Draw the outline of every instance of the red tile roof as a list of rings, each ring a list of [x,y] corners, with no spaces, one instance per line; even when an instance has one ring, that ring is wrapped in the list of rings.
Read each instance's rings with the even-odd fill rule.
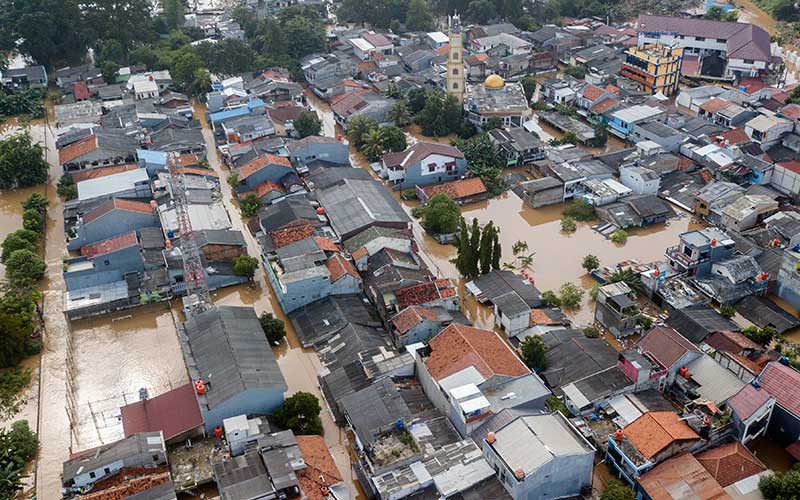
[[[645,413],[623,429],[624,436],[646,458],[651,459],[674,442],[699,439],[699,437],[676,413],[667,411]]]
[[[581,95],[588,100],[593,101],[597,99],[607,91],[603,89],[591,84],[587,84],[581,91]]]
[[[458,180],[436,185],[421,187],[421,189],[425,194],[429,198],[441,193],[452,199],[456,200],[485,193],[487,190],[482,180],[478,177],[472,177],[464,179]]]
[[[683,58],[683,62],[681,66],[681,74],[688,77],[693,77],[699,75],[700,71],[700,61],[699,56],[694,55],[690,54],[685,54]]]
[[[124,165],[119,165],[96,168],[71,172],[69,173],[75,183],[81,182],[86,180],[104,177],[106,176],[133,170],[140,168],[138,164],[126,164]]]
[[[121,408],[121,417],[126,438],[138,432],[147,432],[162,431],[165,440],[169,440],[183,433],[203,425],[203,418],[195,394],[194,384],[189,383],[155,397],[142,401],[132,403]]]
[[[178,163],[184,167],[197,166],[202,159],[203,159],[201,155],[197,154],[189,153],[179,155]]]
[[[214,178],[218,178],[219,176],[215,171],[208,169],[196,167],[183,167],[183,173],[186,174],[195,175]]]
[[[755,388],[752,384],[747,384],[727,402],[730,408],[737,413],[742,420],[746,420],[751,416],[769,400],[771,396],[766,390]]]
[[[800,440],[794,442],[785,448],[786,452],[798,461],[800,461]]]
[[[86,83],[87,82],[79,81],[81,82],[76,82],[72,84],[73,93],[75,100],[86,100],[90,98],[90,92]]]
[[[800,105],[791,103],[782,108],[780,111],[781,115],[791,119],[796,120],[800,119]]]
[[[69,162],[98,148],[96,135],[90,135],[70,144],[59,150],[59,163],[62,165]]]
[[[604,99],[590,108],[592,112],[598,114],[602,114],[621,102],[619,99],[609,97]]]
[[[131,498],[135,495],[149,490],[170,481],[171,477],[169,470],[165,468],[124,467],[117,473],[94,484],[90,492],[79,497],[82,500],[123,500]]]
[[[343,98],[339,99],[335,103],[331,105],[332,110],[339,115],[344,117],[348,117],[360,110],[368,106],[368,101],[363,96],[364,92],[356,92],[358,91],[345,94]]]
[[[286,193],[284,187],[280,184],[276,182],[268,180],[258,185],[254,188],[252,192],[260,199],[272,192],[275,191],[282,193]]]
[[[392,42],[388,38],[383,35],[379,33],[370,32],[366,32],[361,35],[361,39],[362,38],[377,48],[380,47],[391,46]]]
[[[361,281],[361,278],[352,263],[347,260],[339,254],[335,254],[328,259],[325,264],[330,273],[330,280],[332,283],[337,281],[346,274],[353,276],[356,280]]]
[[[505,342],[494,332],[457,324],[451,324],[429,342],[431,353],[425,361],[428,370],[434,379],[439,380],[454,374],[468,367],[472,366],[487,379],[495,375],[514,377],[523,376],[531,372]]]
[[[401,334],[404,334],[414,327],[426,320],[429,321],[436,321],[436,312],[429,308],[421,306],[409,306],[394,316],[391,321],[396,330]]]
[[[794,160],[790,161],[776,163],[786,169],[798,174],[800,174],[800,161]]]
[[[334,252],[338,252],[342,249],[337,244],[333,242],[330,238],[324,237],[315,236],[313,238],[322,251],[327,251]]]
[[[662,462],[641,476],[638,480],[640,486],[651,500],[685,500],[690,498],[694,500],[726,500],[731,499],[721,486],[697,460],[689,452]]]
[[[784,365],[779,362],[770,362],[758,377],[758,384],[771,395],[775,397],[778,405],[794,415],[800,417],[800,372],[789,366]]]
[[[605,90],[606,90],[618,96],[621,94],[621,89],[618,87],[614,85],[609,84],[605,86]]]
[[[688,352],[699,352],[698,348],[674,329],[668,327],[656,326],[649,331],[638,342],[638,347],[644,352],[649,353],[663,365],[667,368],[671,367],[676,363]]]
[[[83,216],[83,223],[87,224],[93,221],[115,209],[130,211],[148,214],[152,214],[154,210],[150,205],[151,204],[131,200],[114,198],[103,203]]]
[[[455,296],[455,291],[452,282],[448,279],[440,279],[400,289],[394,293],[398,306],[401,310],[412,305],[424,305],[439,299]]]
[[[307,500],[327,500],[329,496],[323,496],[320,489],[324,486],[335,486],[343,481],[342,475],[333,458],[323,437],[316,435],[296,436],[298,447],[303,457],[306,467],[296,472],[301,489]]]
[[[244,180],[251,175],[270,165],[278,165],[291,169],[291,164],[288,159],[288,158],[269,153],[265,153],[261,155],[240,167],[238,172],[239,180]]]
[[[368,256],[368,250],[364,247],[360,247],[351,253],[352,256],[354,260],[358,260],[364,257]]]
[[[736,353],[740,353],[744,350],[753,350],[758,351],[762,350],[761,346],[749,339],[743,334],[739,332],[723,331],[718,331],[711,334],[705,341],[709,345],[720,351]]]
[[[304,239],[313,236],[314,230],[312,226],[305,224],[307,225],[294,226],[270,232],[270,235],[276,248],[279,248]]]
[[[749,477],[767,470],[766,466],[757,459],[750,451],[737,441],[711,449],[697,455],[696,459],[716,480],[723,488]]]
[[[138,244],[138,240],[135,231],[130,231],[132,232],[121,235],[99,242],[83,246],[80,250],[81,255],[87,257],[94,257],[102,255]]]
[[[721,110],[732,104],[728,101],[715,97],[713,97],[701,105],[700,104],[699,108],[707,113],[711,114],[715,114]]]
[[[722,137],[731,145],[736,145],[747,144],[752,142],[750,138],[745,131],[741,128],[735,128],[716,134]]]

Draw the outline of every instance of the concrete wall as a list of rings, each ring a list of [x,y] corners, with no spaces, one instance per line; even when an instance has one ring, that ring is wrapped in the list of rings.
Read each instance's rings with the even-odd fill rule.
[[[345,165],[349,163],[349,153],[347,145],[341,144],[312,144],[295,150],[290,156],[290,160],[295,164],[304,165],[311,161],[318,159]]]
[[[791,304],[796,308],[800,308],[800,274],[797,270],[797,263],[800,262],[800,253],[786,250],[778,272],[776,291],[779,297]]]
[[[594,453],[590,451],[575,455],[555,457],[550,461],[526,477],[524,481],[518,482],[514,476],[514,471],[509,470],[503,460],[499,458],[491,447],[484,442],[482,446],[485,458],[491,465],[500,471],[498,475],[505,488],[515,500],[545,500],[579,496],[583,486],[591,484],[594,458]]]
[[[329,293],[331,295],[354,294],[360,293],[362,284],[361,280],[357,279],[353,276],[349,274],[345,274],[337,280],[330,284]]]
[[[267,181],[277,182],[285,175],[292,172],[291,168],[282,165],[270,164],[249,176],[243,180],[243,184],[247,186],[248,190],[253,190],[257,186]]]
[[[425,342],[427,341],[438,333],[442,327],[438,322],[425,320],[401,336],[395,332],[395,337],[400,347],[403,346],[419,342]]]
[[[117,210],[113,210],[87,224],[81,223],[77,229],[77,238],[68,242],[68,250],[77,250],[82,246],[104,240],[146,227],[160,227],[158,217],[154,214]]]
[[[240,415],[271,414],[273,410],[282,404],[284,400],[284,392],[280,390],[254,389],[250,389],[241,392],[226,401],[222,404],[211,410],[206,409],[201,406],[206,432],[208,434],[212,433],[214,428],[221,425],[224,419]]]
[[[101,255],[91,259],[82,257],[73,259],[67,263],[90,262],[94,263],[92,268],[72,271],[63,274],[67,290],[73,290],[111,283],[122,280],[125,273],[134,272],[142,272],[144,268],[142,257],[137,244],[109,254]]]

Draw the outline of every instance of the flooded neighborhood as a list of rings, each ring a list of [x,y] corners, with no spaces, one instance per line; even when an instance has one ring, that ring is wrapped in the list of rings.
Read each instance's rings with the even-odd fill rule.
[[[32,1],[11,7],[0,28],[14,36],[0,67],[0,337],[0,415],[4,448],[0,498],[156,500],[301,498],[310,500],[423,499],[789,499],[800,480],[800,133],[800,103],[791,31],[800,18],[798,6],[730,2],[594,5],[562,0],[541,7],[517,1],[456,7],[414,0],[386,10],[374,0],[323,2],[125,0],[123,10]],[[67,35],[63,19],[79,22],[84,38]],[[39,29],[60,48],[32,44]]]

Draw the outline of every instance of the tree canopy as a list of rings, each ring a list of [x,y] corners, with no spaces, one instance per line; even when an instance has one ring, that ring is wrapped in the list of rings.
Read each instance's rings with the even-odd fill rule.
[[[292,430],[297,435],[323,434],[323,430],[322,423],[319,415],[322,409],[317,397],[312,394],[307,392],[300,391],[289,397],[286,398],[282,406],[276,409],[273,415],[278,425],[283,428]]]
[[[456,232],[459,228],[461,219],[460,210],[457,204],[445,194],[442,193],[432,196],[425,205],[421,206],[422,210],[422,224],[425,229],[433,234],[448,234]]]
[[[546,351],[544,344],[539,336],[535,335],[531,335],[526,337],[520,344],[521,358],[530,369],[534,371],[539,372],[547,368]]]
[[[293,122],[294,129],[301,139],[309,136],[319,135],[322,127],[322,123],[315,112],[307,111],[303,110]]]
[[[11,189],[31,186],[45,182],[47,178],[48,166],[44,159],[42,146],[33,142],[29,132],[25,132],[0,140],[0,189]]]

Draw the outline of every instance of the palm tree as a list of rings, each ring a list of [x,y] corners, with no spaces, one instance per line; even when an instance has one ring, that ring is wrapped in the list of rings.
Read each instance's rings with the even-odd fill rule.
[[[522,268],[528,268],[532,264],[534,256],[535,256],[536,252],[532,252],[532,253],[525,255],[519,256],[517,257],[520,262]]]
[[[383,153],[383,135],[380,129],[375,128],[369,131],[363,139],[363,143],[361,151],[369,161],[375,161],[380,158]]]
[[[396,102],[392,108],[389,113],[389,117],[398,127],[402,127],[409,124],[411,120],[411,114],[406,101],[402,100]]]
[[[527,251],[529,247],[528,246],[527,242],[526,242],[519,240],[513,244],[512,247],[512,251],[515,256],[519,255],[521,253]]]
[[[632,291],[641,291],[642,287],[641,278],[639,274],[630,268],[618,268],[610,277],[609,282],[611,283],[624,282]]]

